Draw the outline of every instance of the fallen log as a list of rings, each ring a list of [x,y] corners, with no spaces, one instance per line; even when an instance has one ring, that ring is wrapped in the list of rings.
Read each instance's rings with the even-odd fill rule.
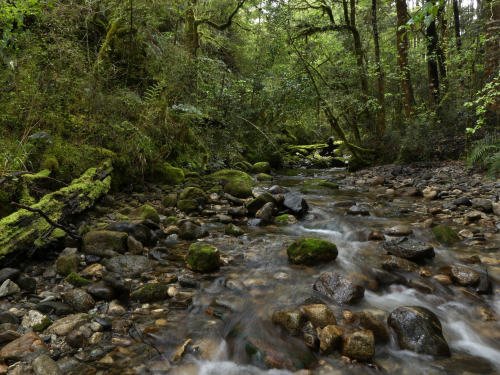
[[[68,186],[42,197],[39,202],[30,206],[30,210],[21,209],[0,220],[0,261],[8,255],[33,251],[46,246],[64,237],[66,233],[60,228],[56,228],[38,212],[43,212],[52,222],[61,225],[73,215],[81,213],[93,206],[96,200],[106,194],[110,190],[112,166],[110,160],[97,168],[90,168],[80,177],[76,179]]]

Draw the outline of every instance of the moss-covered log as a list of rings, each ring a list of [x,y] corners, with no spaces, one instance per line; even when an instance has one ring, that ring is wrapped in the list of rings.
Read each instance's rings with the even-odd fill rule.
[[[110,161],[97,168],[90,168],[79,178],[75,180],[68,186],[42,197],[38,203],[32,205],[31,208],[43,211],[52,221],[61,224],[73,215],[81,213],[91,207],[97,199],[101,197],[109,191],[111,184],[111,177],[112,167]],[[41,248],[65,236],[62,230],[56,229],[37,213],[22,209],[0,220],[0,260],[9,255]]]

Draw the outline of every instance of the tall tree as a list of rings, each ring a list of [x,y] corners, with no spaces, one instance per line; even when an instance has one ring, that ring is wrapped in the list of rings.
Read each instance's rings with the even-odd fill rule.
[[[440,92],[439,81],[438,56],[438,37],[436,24],[436,20],[434,17],[426,28],[427,60],[428,79],[429,95],[429,105],[431,109],[435,108],[439,101]]]
[[[460,24],[460,16],[459,9],[458,0],[453,0],[453,9],[454,27],[455,39],[457,50],[461,50],[461,45]]]
[[[384,80],[380,60],[380,56],[379,35],[377,21],[377,0],[372,0],[372,23],[374,42],[374,47],[375,59],[377,75],[377,91],[380,108],[378,115],[378,126],[377,131],[378,135],[382,135],[385,131],[385,111],[384,88]]]
[[[403,92],[403,105],[406,116],[408,119],[410,117],[415,103],[411,81],[410,71],[408,63],[408,50],[409,46],[407,33],[405,28],[408,21],[408,14],[406,0],[396,0],[397,24],[397,39],[398,63],[400,71],[401,83],[401,88]]]

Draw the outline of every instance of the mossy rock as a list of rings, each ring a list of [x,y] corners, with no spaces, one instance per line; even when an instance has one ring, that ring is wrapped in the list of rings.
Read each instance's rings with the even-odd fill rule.
[[[47,155],[41,164],[41,169],[49,170],[52,172],[57,172],[59,168],[59,163],[56,157],[55,157],[51,155]]]
[[[435,238],[440,242],[446,244],[452,244],[458,241],[459,241],[459,237],[457,233],[450,227],[446,225],[439,225],[432,228],[432,232],[433,232]]]
[[[197,272],[203,272],[203,273],[215,271],[219,269],[221,260],[220,259],[220,255],[217,249],[213,246],[209,244],[201,242],[197,242],[190,245],[188,252],[186,256],[186,262],[188,267],[193,270]]]
[[[71,272],[66,278],[65,280],[76,287],[81,287],[89,285],[93,282],[81,276],[77,273],[75,272]]]
[[[36,324],[31,327],[34,332],[42,332],[51,325],[52,325],[53,321],[50,318],[46,317],[40,322],[41,323]]]
[[[207,200],[207,196],[203,190],[197,187],[188,187],[184,189],[183,189],[179,196],[180,201],[181,200],[195,200],[201,204],[204,204]]]
[[[269,193],[263,193],[258,196],[247,203],[246,206],[250,215],[255,215],[260,208],[261,208],[267,203],[271,202],[275,202],[274,197]]]
[[[252,167],[252,172],[255,173],[262,173],[269,174],[271,171],[271,167],[269,163],[270,162],[257,162],[259,163],[255,163]]]
[[[272,176],[268,174],[264,173],[260,173],[256,175],[257,180],[260,181],[268,181],[272,180]]]
[[[243,235],[244,233],[243,229],[235,225],[230,223],[231,224],[227,224],[225,228],[225,234],[237,237]]]
[[[280,225],[292,225],[297,223],[297,218],[296,220],[295,216],[288,214],[282,214],[284,215],[277,216],[275,219],[275,224]]]
[[[180,200],[177,202],[177,206],[182,212],[189,213],[200,210],[199,209],[199,203],[195,200],[191,199],[188,199],[184,200]]]
[[[161,283],[148,283],[141,287],[137,290],[132,293],[132,298],[141,302],[151,302],[155,301],[164,300],[168,298],[168,291],[169,285],[165,283],[159,282]]]
[[[237,162],[234,164],[234,168],[242,171],[247,172],[251,170],[253,165],[248,162],[244,161],[239,161],[241,162]]]
[[[318,179],[310,179],[305,182],[301,188],[301,192],[305,194],[305,193],[309,193],[315,191],[315,190],[324,189],[337,190],[339,189],[339,185],[335,183]]]
[[[316,238],[301,238],[293,242],[287,249],[287,254],[291,263],[298,264],[314,265],[317,264],[331,261],[337,258],[338,252],[336,245],[328,241]]]
[[[178,197],[177,193],[171,193],[166,195],[165,195],[162,200],[162,205],[167,208],[174,207],[177,205]]]
[[[173,216],[168,216],[170,217],[167,217],[165,221],[165,225],[176,225],[179,221],[179,219],[178,218]]]
[[[60,255],[56,261],[56,269],[58,274],[65,276],[78,271],[79,261],[80,263],[80,258],[78,254],[75,253],[71,254],[64,254]]]
[[[130,216],[143,220],[149,220],[155,223],[160,223],[160,217],[158,213],[155,208],[147,204],[144,204],[133,212]]]
[[[232,181],[236,181],[245,183],[250,186],[254,186],[254,182],[251,176],[244,172],[239,170],[231,169],[225,169],[216,172],[210,175],[209,174],[209,178],[224,185]]]
[[[181,168],[177,168],[166,162],[162,163],[155,163],[151,166],[151,170],[147,176],[147,180],[150,182],[163,183],[161,184],[176,185],[181,184],[185,178],[183,170]]]
[[[251,185],[248,184],[242,181],[231,181],[227,183],[226,183],[224,187],[224,192],[233,196],[239,198],[245,199],[250,197],[253,195]]]

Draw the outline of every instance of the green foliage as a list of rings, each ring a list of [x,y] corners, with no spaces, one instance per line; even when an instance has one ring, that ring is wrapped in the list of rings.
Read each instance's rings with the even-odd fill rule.
[[[469,165],[476,165],[489,170],[488,173],[493,176],[500,174],[500,133],[493,133],[487,135],[482,139],[476,142],[468,158]]]

